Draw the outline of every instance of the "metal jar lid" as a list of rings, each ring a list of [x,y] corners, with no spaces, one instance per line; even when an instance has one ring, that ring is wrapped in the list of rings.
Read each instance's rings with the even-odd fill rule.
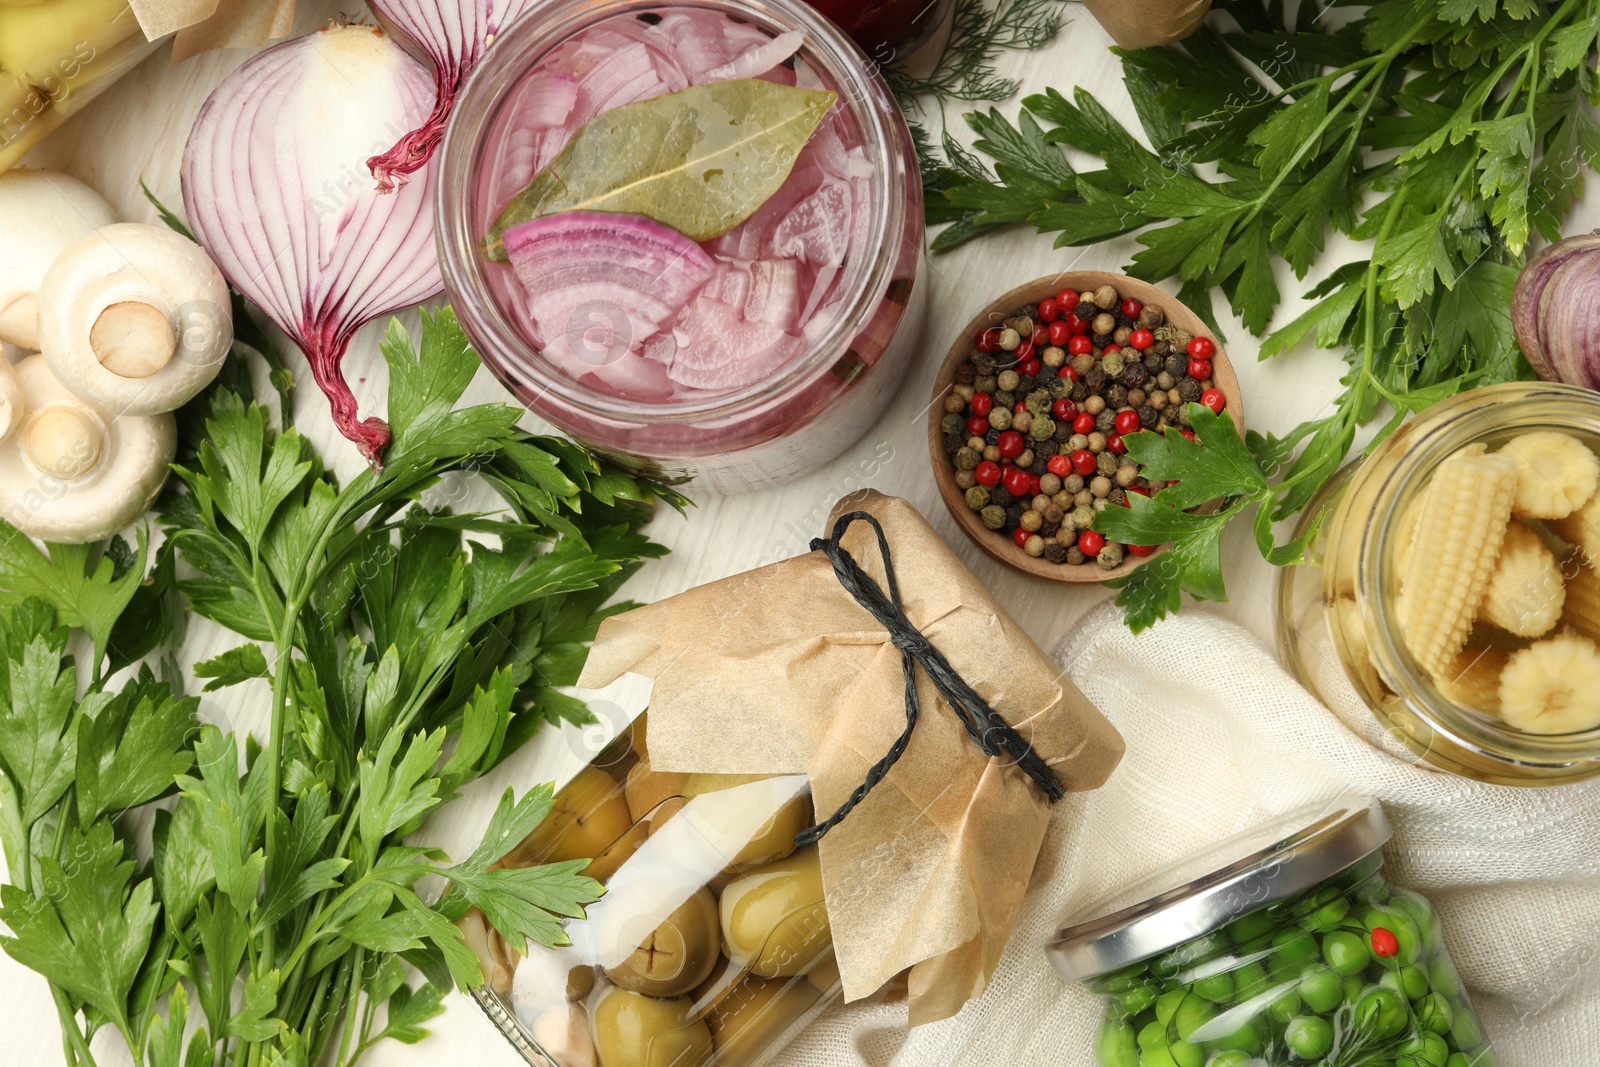
[[[1325,807],[1300,810],[1227,839],[1207,851],[1166,869],[1091,907],[1060,928],[1046,951],[1058,974],[1070,981],[1090,979],[1166,952],[1249,913],[1309,890],[1379,851],[1393,832],[1377,800],[1348,795]]]

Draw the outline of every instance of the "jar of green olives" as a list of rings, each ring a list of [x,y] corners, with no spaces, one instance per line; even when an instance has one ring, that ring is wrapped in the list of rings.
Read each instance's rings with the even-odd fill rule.
[[[1063,977],[1084,981],[1104,998],[1108,1010],[1093,1049],[1099,1067],[1495,1067],[1495,1058],[1445,948],[1438,918],[1426,899],[1383,879],[1381,848],[1392,832],[1378,803],[1364,798],[1347,798],[1326,809],[1275,821],[1161,873],[1088,911],[1089,916],[1061,929],[1047,951]]]
[[[555,794],[551,815],[500,864],[525,866],[577,859],[592,860],[584,872],[605,884],[606,894],[565,926],[570,946],[512,952],[475,910],[459,922],[480,959],[487,980],[477,999],[506,1036],[536,1067],[759,1067],[840,991],[816,848],[796,849],[794,836],[814,821],[805,775],[745,776],[670,773],[651,769],[642,716]]]

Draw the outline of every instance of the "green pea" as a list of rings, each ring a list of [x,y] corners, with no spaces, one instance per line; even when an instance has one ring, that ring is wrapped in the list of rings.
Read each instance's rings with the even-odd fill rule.
[[[1329,1012],[1337,1008],[1344,996],[1343,982],[1338,974],[1324,967],[1314,967],[1306,970],[1299,982],[1298,994],[1313,1011],[1321,1013]]]
[[[1232,973],[1236,999],[1241,1001],[1250,999],[1266,991],[1270,984],[1270,979],[1265,968],[1260,963],[1248,963],[1235,969]]]
[[[1331,1050],[1333,1043],[1333,1030],[1328,1021],[1318,1016],[1297,1016],[1289,1021],[1285,1028],[1284,1041],[1299,1058],[1310,1060],[1321,1058]]]
[[[1327,935],[1322,941],[1322,953],[1330,967],[1337,973],[1343,976],[1358,974],[1365,969],[1371,958],[1363,939],[1357,935],[1348,931],[1337,931]]]
[[[1235,987],[1233,976],[1229,972],[1224,971],[1195,979],[1191,984],[1192,990],[1199,996],[1213,1002],[1222,1002],[1230,1000],[1233,996]]]
[[[1094,1049],[1096,1061],[1100,1067],[1138,1067],[1139,1057],[1135,1032],[1125,1021],[1107,1017],[1097,1034]]]
[[[1285,1023],[1291,1018],[1301,1012],[1303,1002],[1300,995],[1292,990],[1281,995],[1271,1002],[1270,1013],[1274,1020],[1281,1023]]]
[[[1265,1045],[1265,1036],[1254,1020],[1248,1020],[1232,1032],[1216,1039],[1210,1043],[1215,1049],[1253,1053],[1259,1053]]]
[[[1291,928],[1284,930],[1274,937],[1272,942],[1277,956],[1288,963],[1298,966],[1311,961],[1317,956],[1318,948],[1315,938],[1303,930]]]
[[[1387,906],[1403,913],[1414,922],[1419,932],[1423,948],[1430,953],[1437,953],[1440,948],[1440,925],[1436,914],[1426,899],[1409,891],[1397,890],[1392,896]]]
[[[1157,1020],[1148,1023],[1137,1032],[1136,1041],[1139,1049],[1143,1052],[1147,1052],[1166,1049],[1169,1043],[1166,1025]]]
[[[1117,998],[1123,1012],[1130,1016],[1139,1014],[1154,1005],[1158,995],[1154,987],[1147,983],[1141,983],[1122,993]]]
[[[1275,925],[1270,915],[1263,911],[1256,911],[1234,920],[1224,927],[1224,931],[1237,946],[1251,942],[1272,931]]]
[[[1239,1050],[1229,1050],[1220,1052],[1207,1063],[1205,1067],[1252,1067],[1255,1059],[1250,1052]]]
[[[1394,990],[1372,985],[1362,994],[1356,1004],[1353,1022],[1355,1027],[1361,1032],[1378,1039],[1386,1039],[1396,1036],[1406,1028],[1410,1016],[1409,1007],[1405,1000]]]
[[[1460,997],[1463,992],[1463,985],[1448,956],[1441,955],[1434,958],[1428,966],[1430,981],[1433,990],[1450,997]]]
[[[1119,993],[1134,987],[1142,981],[1144,974],[1144,967],[1140,965],[1136,967],[1127,968],[1088,980],[1085,984],[1092,991],[1102,995]]]
[[[1480,1027],[1471,1012],[1463,1010],[1455,1013],[1450,1032],[1457,1047],[1463,1050],[1474,1050],[1483,1044],[1483,1035]]]
[[[1473,1067],[1465,1054],[1457,1051],[1449,1056],[1445,1067]]]
[[[1443,1037],[1432,1032],[1415,1035],[1404,1042],[1397,1051],[1395,1067],[1447,1067],[1448,1047]]]
[[[1386,971],[1380,979],[1380,985],[1396,990],[1412,1001],[1427,995],[1430,989],[1427,975],[1421,968],[1414,965],[1409,965],[1394,971]]]
[[[1188,994],[1188,990],[1180,986],[1159,996],[1155,1003],[1155,1011],[1157,1019],[1163,1028],[1169,1025],[1179,1005]]]
[[[1314,932],[1325,932],[1333,929],[1348,916],[1350,909],[1349,901],[1341,896],[1317,908],[1300,922],[1303,927]]]
[[[1449,1033],[1454,1023],[1455,1013],[1446,997],[1437,993],[1430,993],[1417,1002],[1416,1015],[1419,1025],[1426,1030],[1439,1034]]]
[[[1359,975],[1345,976],[1342,980],[1344,1002],[1351,1005],[1355,1004],[1368,987],[1364,977]]]
[[[1205,1059],[1205,1050],[1199,1045],[1180,1040],[1172,1042],[1168,1047],[1167,1052],[1177,1067],[1203,1067]]]
[[[1138,1062],[1140,1067],[1179,1067],[1167,1049],[1142,1052]]]
[[[1174,1016],[1173,1023],[1181,1040],[1188,1041],[1194,1033],[1216,1016],[1216,1010],[1214,1005],[1201,997],[1192,995],[1187,997],[1180,1003]]]

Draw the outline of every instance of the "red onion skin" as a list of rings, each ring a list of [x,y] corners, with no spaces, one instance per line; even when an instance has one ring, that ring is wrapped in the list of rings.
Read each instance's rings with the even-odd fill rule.
[[[436,96],[433,109],[423,124],[405,134],[391,149],[366,161],[383,192],[392,192],[405,184],[410,175],[428,163],[441,142],[456,97],[470,70],[476,65],[491,38],[535,4],[538,0],[373,0],[369,5],[379,20],[398,39],[406,40],[432,64]]]
[[[256,304],[307,356],[314,380],[328,398],[336,426],[375,467],[391,435],[382,418],[358,419],[358,403],[339,369],[351,337],[365,324],[433,297],[443,288],[434,245],[430,199],[432,174],[404,197],[380,196],[362,181],[360,158],[345,158],[349,147],[306,132],[298,88],[320,58],[318,34],[360,32],[382,41],[370,83],[356,87],[356,95],[327,103],[335,123],[391,114],[410,119],[426,112],[430,80],[424,67],[372,27],[332,27],[261,52],[222,82],[202,107],[184,153],[182,184],[186,211],[193,233],[236,290]],[[319,182],[332,175],[340,186]]]
[[[1600,230],[1592,234],[1570,237],[1543,249],[1522,269],[1512,295],[1512,321],[1516,338],[1531,367],[1541,378],[1600,390]]]

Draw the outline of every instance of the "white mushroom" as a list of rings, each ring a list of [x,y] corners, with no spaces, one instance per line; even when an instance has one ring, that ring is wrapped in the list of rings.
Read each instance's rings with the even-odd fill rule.
[[[174,410],[201,391],[217,374],[232,342],[231,304],[227,284],[217,267],[197,244],[163,227],[118,223],[98,230],[65,249],[46,274],[39,292],[40,349],[59,381],[79,396],[116,415],[148,415]]]
[[[15,379],[26,407],[14,434],[0,445],[0,516],[23,532],[51,543],[85,543],[103,539],[131,524],[151,506],[164,483],[176,448],[176,420],[172,414],[113,417],[76,397],[55,378],[43,358],[35,354],[15,366]]]
[[[6,441],[21,421],[26,410],[22,392],[12,365],[0,353],[0,442]]]
[[[48,269],[66,247],[99,228],[117,221],[113,208],[92,189],[68,175],[40,170],[14,169],[0,174],[0,340],[34,352],[39,348],[38,322],[38,289]]]

